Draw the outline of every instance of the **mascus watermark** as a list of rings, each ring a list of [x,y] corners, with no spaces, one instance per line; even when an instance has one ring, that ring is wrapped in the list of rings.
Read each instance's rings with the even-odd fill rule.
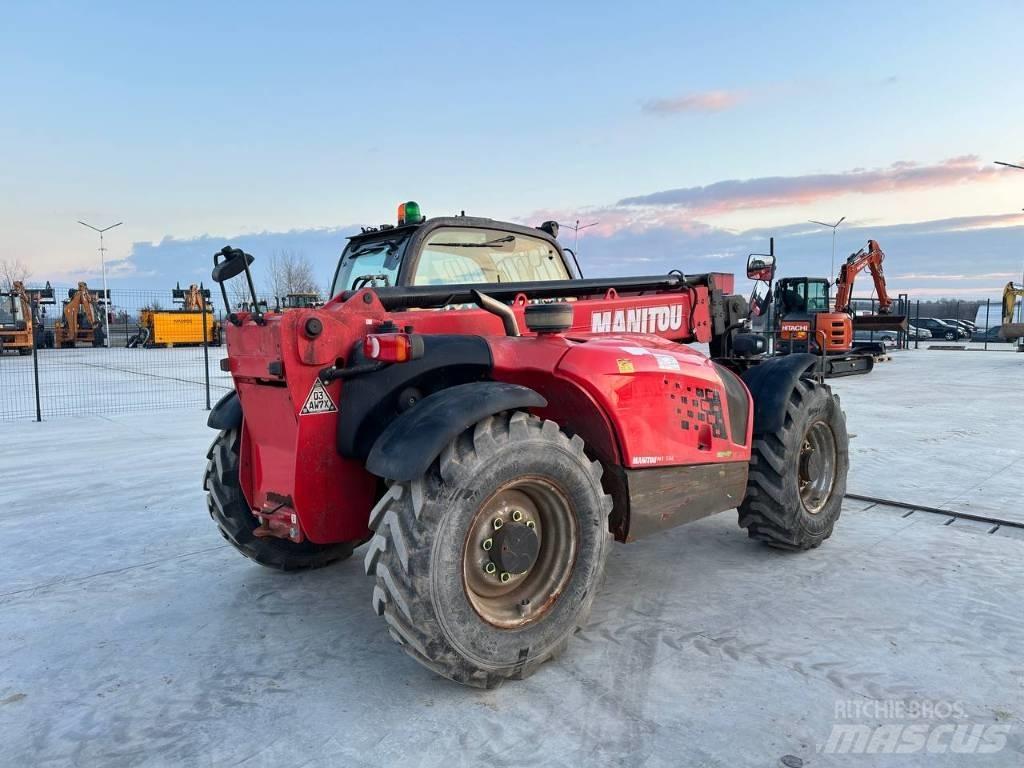
[[[965,705],[960,701],[913,699],[894,699],[890,700],[837,700],[834,711],[835,722],[825,743],[819,746],[818,752],[828,754],[993,754],[1004,749],[1012,726],[1008,723],[979,723],[970,721]]]

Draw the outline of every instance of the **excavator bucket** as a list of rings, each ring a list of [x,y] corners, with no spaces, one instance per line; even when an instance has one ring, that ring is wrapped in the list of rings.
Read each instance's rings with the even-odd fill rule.
[[[907,316],[903,315],[868,314],[864,315],[856,315],[852,318],[854,331],[882,331],[886,330],[897,331],[907,331]]]

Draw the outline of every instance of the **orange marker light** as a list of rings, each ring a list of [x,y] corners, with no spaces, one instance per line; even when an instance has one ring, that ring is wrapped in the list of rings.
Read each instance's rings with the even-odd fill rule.
[[[366,358],[380,362],[395,363],[404,362],[422,357],[424,348],[422,336],[414,334],[396,333],[386,333],[384,334],[370,334],[364,339],[363,350]]]

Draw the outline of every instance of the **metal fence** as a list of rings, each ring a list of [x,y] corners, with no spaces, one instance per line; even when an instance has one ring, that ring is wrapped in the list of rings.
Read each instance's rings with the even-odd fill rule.
[[[72,346],[67,340],[61,345],[62,302],[74,289],[54,287],[55,304],[38,307],[32,354],[8,346],[0,350],[0,420],[37,419],[88,414],[113,414],[173,408],[207,408],[232,387],[231,375],[221,372],[219,364],[226,352],[220,341],[223,313],[209,305],[199,310],[188,311],[173,303],[171,292],[111,289],[108,303],[101,299],[92,321]],[[174,322],[188,328],[188,332],[147,334],[144,330],[144,316],[157,311],[167,327]]]
[[[102,415],[176,408],[207,408],[232,387],[231,375],[221,372],[219,363],[227,353],[217,337],[166,344],[160,337],[142,340],[139,333],[145,311],[179,312],[170,292],[111,288],[109,301],[102,305],[97,324],[104,328],[100,342],[78,341],[74,347],[39,345],[29,354],[19,354],[13,349],[0,350],[0,421],[94,414]],[[976,301],[955,306],[954,319],[979,320],[973,339],[957,340],[971,349],[1009,351],[1015,347],[999,338],[996,330],[1001,320],[1001,304],[987,301],[975,312]],[[62,316],[61,300],[68,297],[68,287],[54,287],[55,304],[41,307],[40,327],[56,341],[57,324]],[[875,332],[875,336],[892,336],[897,347],[926,348],[932,344],[949,344],[943,339],[918,339],[905,333]],[[920,302],[911,302],[905,294],[898,297],[894,313],[907,315],[912,326],[922,317]],[[876,299],[857,299],[855,310],[876,312]],[[225,320],[222,310],[208,304],[209,319],[222,327]]]

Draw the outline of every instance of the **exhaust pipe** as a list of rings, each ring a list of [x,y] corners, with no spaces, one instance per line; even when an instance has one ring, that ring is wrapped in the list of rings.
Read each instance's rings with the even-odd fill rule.
[[[521,336],[515,315],[511,309],[506,305],[483,293],[478,290],[474,289],[470,291],[474,301],[478,307],[499,317],[502,321],[506,335],[513,337]]]

